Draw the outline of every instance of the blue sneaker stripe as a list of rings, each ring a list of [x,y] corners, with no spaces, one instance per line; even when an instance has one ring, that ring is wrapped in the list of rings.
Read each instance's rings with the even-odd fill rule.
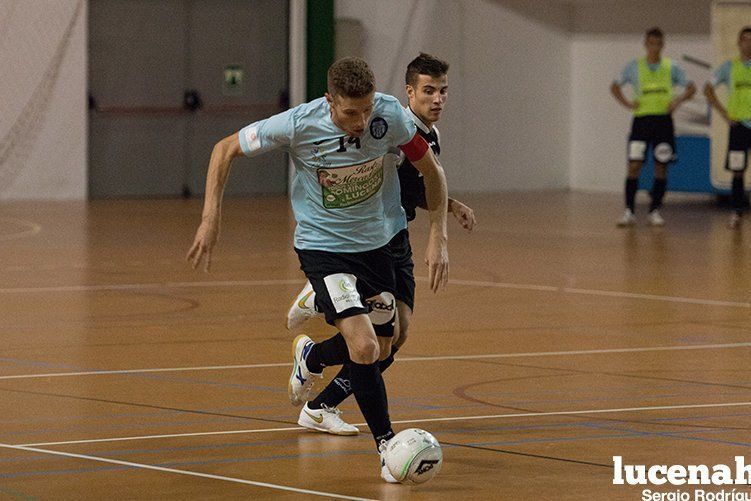
[[[301,385],[304,385],[306,381],[302,376],[301,370],[299,366],[297,368],[297,372],[295,376],[299,381]]]
[[[306,343],[302,350],[301,357],[303,360],[306,359],[310,351],[314,345],[314,344],[316,344],[311,341],[307,342],[309,343]]]

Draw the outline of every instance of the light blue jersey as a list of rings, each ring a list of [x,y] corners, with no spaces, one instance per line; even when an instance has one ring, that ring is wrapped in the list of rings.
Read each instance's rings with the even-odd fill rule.
[[[361,138],[349,137],[332,122],[329,105],[325,98],[320,98],[247,126],[239,132],[240,145],[245,155],[251,157],[276,148],[289,152],[295,167],[296,175],[292,184],[292,206],[297,224],[293,243],[297,249],[348,253],[372,250],[386,245],[394,235],[406,227],[406,216],[399,202],[398,176],[393,162],[384,165],[384,157],[390,149],[408,143],[416,133],[416,126],[401,106],[398,100],[392,96],[376,93],[373,110],[367,129]]]
[[[714,70],[710,83],[714,87],[723,84],[730,88],[731,80],[732,60],[728,60]],[[746,128],[751,128],[751,120],[744,120],[741,122]],[[743,61],[743,62],[746,67],[751,66],[751,60]]]
[[[624,85],[631,84],[634,89],[638,91],[639,83],[638,64],[637,59],[633,59],[624,67],[619,76],[614,82],[619,86],[623,87]],[[687,79],[685,71],[671,59],[671,76],[673,85],[679,87],[685,88],[690,83]],[[657,71],[661,63],[649,64],[648,65],[651,71]]]

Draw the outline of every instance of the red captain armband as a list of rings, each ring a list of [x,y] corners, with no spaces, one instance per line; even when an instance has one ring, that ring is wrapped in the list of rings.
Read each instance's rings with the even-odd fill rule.
[[[429,149],[429,145],[419,133],[415,133],[412,139],[408,143],[398,146],[410,162],[414,162],[421,159]]]

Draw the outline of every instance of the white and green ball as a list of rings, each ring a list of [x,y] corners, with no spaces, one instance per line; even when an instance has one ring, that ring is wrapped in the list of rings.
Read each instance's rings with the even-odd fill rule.
[[[442,451],[439,443],[431,433],[414,427],[397,433],[389,442],[386,450],[385,461],[387,467],[396,480],[404,484],[419,484],[429,481],[440,471],[442,463]]]

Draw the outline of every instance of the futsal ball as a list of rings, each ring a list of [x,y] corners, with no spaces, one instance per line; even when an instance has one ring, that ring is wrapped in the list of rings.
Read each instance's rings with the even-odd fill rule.
[[[389,441],[385,456],[385,464],[396,480],[404,484],[419,484],[429,481],[439,472],[442,464],[442,451],[439,443],[431,433],[420,429],[410,428],[398,433]]]

